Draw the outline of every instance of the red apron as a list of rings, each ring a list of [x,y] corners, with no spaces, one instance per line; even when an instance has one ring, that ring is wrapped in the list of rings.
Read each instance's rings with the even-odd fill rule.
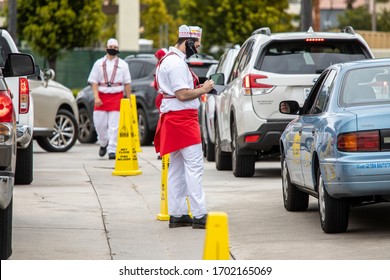
[[[120,106],[121,100],[123,97],[123,91],[122,91],[115,93],[104,93],[99,91],[99,97],[103,103],[100,107],[94,106],[94,110],[99,111],[120,111]],[[119,58],[116,58],[114,67],[113,71],[111,75],[110,81],[108,81],[108,77],[106,67],[106,60],[103,61],[102,67],[103,69],[104,83],[100,83],[97,85],[105,87],[118,86],[123,85],[120,83],[114,83],[117,70],[119,62]]]
[[[103,104],[102,105],[98,107],[94,106],[94,110],[101,111],[120,111],[120,106],[121,100],[123,97],[124,96],[123,91],[122,92],[116,93],[105,93],[99,92],[99,97],[102,101]]]
[[[185,109],[187,110],[171,111],[161,114],[158,122],[154,139],[154,144],[156,152],[162,156],[189,146],[201,143],[200,127],[198,117],[198,109]],[[163,98],[175,98],[175,96],[164,97],[164,93],[160,92],[156,97],[156,105],[159,110]],[[199,85],[199,79],[190,68],[189,68],[193,78],[195,88]],[[159,61],[158,65],[162,62],[164,58],[175,53],[171,52]],[[156,76],[155,83],[159,89],[157,77]]]
[[[156,152],[159,152],[161,156],[189,146],[201,143],[200,128],[198,118],[198,110],[194,109],[186,109],[188,110],[170,111],[161,115],[159,119],[154,140],[154,144]]]

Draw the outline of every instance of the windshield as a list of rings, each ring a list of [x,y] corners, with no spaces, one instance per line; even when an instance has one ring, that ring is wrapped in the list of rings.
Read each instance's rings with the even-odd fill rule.
[[[324,39],[319,41],[311,42],[304,40],[272,41],[266,48],[264,55],[260,55],[254,69],[269,72],[283,74],[320,74],[329,66],[333,64],[338,63],[359,60],[370,58],[365,55],[365,46],[361,44],[358,40],[334,40]]]
[[[389,89],[390,81],[390,66],[381,67],[373,67],[351,70],[345,76],[342,89],[340,96],[340,104],[343,106],[361,106],[376,103],[390,103],[390,93]]]

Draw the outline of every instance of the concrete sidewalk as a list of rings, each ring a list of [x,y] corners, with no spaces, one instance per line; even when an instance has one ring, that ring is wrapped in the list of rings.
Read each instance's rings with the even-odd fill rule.
[[[34,179],[33,184],[14,186],[14,223],[13,254],[11,259],[44,260],[59,260],[63,259],[80,260],[105,260],[109,259],[122,260],[202,260],[204,247],[205,230],[186,228],[168,229],[168,221],[159,221],[156,217],[160,212],[161,178],[162,161],[158,160],[153,146],[142,147],[142,152],[138,153],[138,165],[143,174],[134,176],[112,176],[116,161],[105,158],[99,158],[97,144],[77,144],[67,153],[46,153],[35,144],[34,161]]]

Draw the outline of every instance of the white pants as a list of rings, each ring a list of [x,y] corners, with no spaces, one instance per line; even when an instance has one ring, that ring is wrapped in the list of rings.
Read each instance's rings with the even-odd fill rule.
[[[189,214],[186,198],[188,196],[190,204],[190,209],[193,216],[198,218],[207,213],[205,201],[205,196],[201,182],[204,168],[203,157],[203,153],[201,144],[196,144],[174,152],[170,153],[170,159],[168,171],[168,211],[170,215],[175,216],[187,215]]]
[[[95,127],[97,133],[100,146],[104,147],[107,146],[107,151],[110,155],[110,153],[116,153],[117,142],[118,132],[119,123],[120,111],[103,111],[95,110],[93,114],[94,123]]]

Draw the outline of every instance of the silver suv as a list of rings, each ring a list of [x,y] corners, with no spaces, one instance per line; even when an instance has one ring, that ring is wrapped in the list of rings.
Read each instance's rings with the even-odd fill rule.
[[[233,174],[237,177],[250,177],[254,175],[255,161],[280,155],[279,138],[287,125],[293,117],[288,118],[279,112],[279,103],[283,100],[296,100],[301,106],[321,72],[331,64],[350,61],[373,58],[373,54],[362,37],[354,32],[352,27],[344,28],[341,33],[331,32],[314,32],[311,27],[307,32],[271,33],[270,28],[266,27],[257,30],[245,41],[235,61],[226,87],[220,93],[220,97],[216,99],[217,114],[215,123],[216,129],[215,160],[217,170],[233,170]],[[213,81],[223,81],[223,78],[216,76]]]

